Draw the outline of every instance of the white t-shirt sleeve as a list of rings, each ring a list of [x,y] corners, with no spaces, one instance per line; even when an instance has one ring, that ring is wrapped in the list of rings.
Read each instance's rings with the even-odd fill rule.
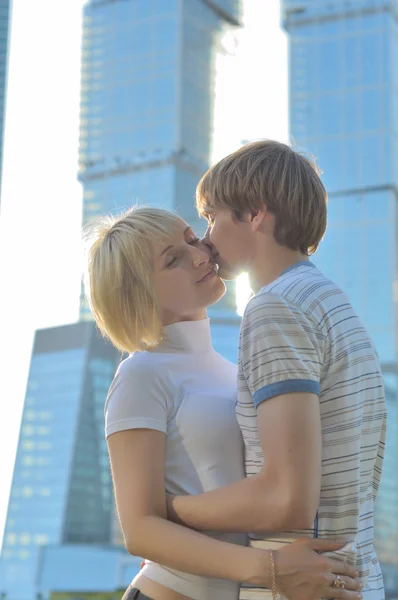
[[[132,429],[150,429],[167,433],[167,425],[169,412],[167,387],[165,380],[152,365],[147,364],[133,356],[124,361],[119,367],[109,390],[105,406],[105,437],[120,431]]]

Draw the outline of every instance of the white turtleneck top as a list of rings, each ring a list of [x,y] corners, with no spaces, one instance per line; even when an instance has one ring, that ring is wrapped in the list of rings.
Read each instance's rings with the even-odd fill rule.
[[[202,493],[227,485],[244,478],[243,449],[241,434],[236,418],[235,410],[237,390],[237,368],[212,348],[209,319],[199,321],[178,323],[164,327],[163,340],[154,351],[135,353],[121,363],[110,388],[105,407],[105,432],[107,437],[119,431],[140,428],[154,429],[166,433],[165,476],[166,492],[177,495]],[[225,580],[201,577],[180,572],[149,561],[142,572],[145,576],[167,587],[196,600],[237,600],[239,592],[239,584]],[[205,532],[210,536],[233,543],[246,544],[246,535]]]

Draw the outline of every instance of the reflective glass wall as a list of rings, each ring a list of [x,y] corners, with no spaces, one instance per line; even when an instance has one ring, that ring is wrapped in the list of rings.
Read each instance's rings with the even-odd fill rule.
[[[382,566],[387,598],[398,598],[398,471],[397,467],[398,463],[398,367],[396,363],[383,364],[388,418],[387,426],[386,447],[381,486],[376,504],[375,523],[375,543]]]
[[[211,1],[195,0],[126,0],[113,2],[100,0],[89,2],[85,9],[82,60],[82,74],[79,178],[83,185],[83,223],[87,224],[100,214],[119,212],[139,202],[177,211],[202,234],[205,223],[199,222],[194,204],[195,187],[209,165],[213,131],[213,114],[216,56],[220,46],[220,37],[226,28],[240,26],[241,1],[237,0]],[[217,320],[227,318],[235,321],[213,329],[216,347],[229,347],[237,344],[239,321],[236,315],[235,288],[231,285],[231,290],[211,312]],[[89,309],[82,293],[81,319],[92,319]],[[229,351],[229,357],[236,357],[235,351]]]
[[[0,194],[1,192],[1,175],[3,159],[3,139],[5,116],[6,88],[7,81],[8,61],[9,31],[10,27],[11,7],[11,0],[0,0]]]
[[[199,225],[193,202],[196,184],[208,166],[212,140],[215,64],[220,36],[226,28],[239,26],[240,0],[208,1],[198,0],[92,0],[85,4],[83,30],[79,179],[84,187],[83,221],[85,225],[101,214],[119,211],[139,202],[177,210],[194,226]],[[49,544],[120,544],[122,540],[115,519],[108,459],[103,431],[104,401],[119,358],[119,354],[96,335],[87,305],[82,303],[81,324],[55,329],[38,332],[32,360],[1,560],[0,592],[15,600],[33,600],[36,596],[37,561],[40,547]],[[239,325],[233,296],[229,295],[214,310],[214,344],[224,355],[236,361]]]
[[[397,336],[398,332],[397,303],[398,214],[398,4],[396,0],[337,0],[333,2],[292,0],[283,0],[282,5],[282,21],[289,36],[290,50],[290,120],[291,136],[300,148],[314,155],[323,172],[323,180],[329,193],[328,226],[326,235],[313,261],[347,292],[353,304],[372,336],[383,365],[386,386],[388,421],[384,469],[376,506],[376,542],[383,569],[387,597],[396,598],[398,594],[398,488],[397,404],[398,398]]]
[[[111,540],[112,487],[103,429],[104,400],[119,359],[118,353],[98,335],[92,322],[37,331],[30,368],[3,542],[0,564],[0,594],[11,600],[34,600],[36,591],[36,570],[41,546],[67,543],[109,544]]]
[[[213,123],[215,61],[220,34],[227,25],[238,24],[240,2],[235,1],[209,2],[199,0],[129,0],[116,2],[91,2],[85,7],[82,67],[80,156],[80,176],[84,189],[84,223],[101,213],[120,210],[138,201],[178,210],[189,220],[196,219],[193,203],[196,183],[209,164]]]
[[[348,292],[360,316],[370,330],[382,360],[388,361],[397,358],[397,306],[394,288],[397,275],[398,125],[398,32],[397,5],[396,1],[352,0],[327,3],[322,1],[302,2],[287,0],[283,3],[283,22],[289,34],[290,46],[290,115],[291,135],[300,147],[314,155],[323,172],[323,179],[329,194],[329,224],[327,233],[315,258],[316,264]]]

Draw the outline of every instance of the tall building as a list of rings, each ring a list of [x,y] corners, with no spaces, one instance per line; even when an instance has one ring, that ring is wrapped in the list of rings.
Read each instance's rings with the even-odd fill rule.
[[[299,147],[314,155],[323,172],[323,179],[329,194],[328,231],[314,259],[315,263],[347,292],[359,315],[371,334],[382,362],[385,375],[389,421],[385,466],[376,509],[377,522],[376,533],[388,593],[398,593],[398,478],[396,467],[398,461],[397,416],[398,394],[397,368],[398,350],[398,259],[398,0],[393,0],[283,0],[282,5],[282,22],[289,36],[290,50],[290,134]]]
[[[212,144],[215,73],[215,59],[220,47],[220,38],[226,27],[237,27],[240,23],[240,0],[211,1],[203,0],[91,0],[85,8],[82,65],[80,160],[79,177],[84,189],[83,222],[88,223],[99,214],[119,211],[139,202],[178,211],[187,221],[200,228],[194,202],[196,184],[209,165]],[[226,346],[236,348],[238,327],[234,297],[231,292],[214,311],[214,319],[222,330],[222,337],[231,340]],[[82,296],[82,319],[92,318]],[[232,325],[222,319],[227,316]]]
[[[5,113],[6,91],[8,64],[8,57],[9,35],[10,24],[11,0],[0,0],[0,204],[1,202],[1,180],[2,176],[3,154],[4,131]]]
[[[397,213],[398,183],[398,0],[340,0],[335,2],[287,0],[283,4],[283,19],[290,41],[290,115],[291,135],[300,147],[314,154],[323,172],[323,178],[329,194],[329,222],[327,234],[316,256],[316,263],[346,290],[358,312],[370,331],[383,362],[398,359],[397,297],[395,281],[398,277],[398,217]]]
[[[92,322],[83,322],[44,330],[36,332],[28,381],[5,530],[0,566],[0,596],[12,600],[35,600],[36,578],[39,553],[42,546],[68,544],[102,545],[111,543],[112,486],[103,428],[103,412],[104,400],[119,358],[113,347],[101,338]]]
[[[83,222],[87,222],[100,213],[116,211],[130,206],[137,201],[180,211],[184,218],[195,221],[194,196],[196,184],[209,165],[213,128],[213,112],[216,56],[220,34],[226,25],[239,25],[239,1],[175,0],[90,0],[84,10],[82,65],[80,156],[80,179],[84,188]]]
[[[398,453],[397,449],[398,441],[398,404],[397,400],[398,378],[398,364],[396,362],[383,365],[388,417],[386,445],[387,450],[385,454],[382,482],[376,505],[375,542],[383,569],[384,582],[388,597],[396,600],[398,596],[398,562],[397,558],[398,546],[398,482],[397,467]]]
[[[140,559],[121,552],[117,547],[92,545],[72,544],[73,545],[43,546],[40,553],[37,580],[42,598],[48,600],[120,600],[123,594],[140,569]]]
[[[211,149],[216,55],[223,30],[240,24],[240,0],[89,0],[84,9],[82,65],[80,157],[79,178],[83,186],[83,225],[101,214],[123,210],[138,201],[178,211],[190,224],[199,225],[193,201],[196,183],[208,166]],[[93,581],[92,592],[99,592],[96,571],[122,540],[115,517],[103,421],[104,400],[119,358],[119,353],[97,335],[87,306],[83,300],[80,323],[37,332],[31,364],[0,564],[0,597],[9,600],[36,600],[37,595],[88,594]],[[229,295],[211,311],[215,347],[228,357],[236,361],[239,324],[233,294]],[[124,556],[112,554],[116,575],[103,579],[108,594],[137,567]],[[90,572],[75,572],[80,564],[83,571],[90,563]]]

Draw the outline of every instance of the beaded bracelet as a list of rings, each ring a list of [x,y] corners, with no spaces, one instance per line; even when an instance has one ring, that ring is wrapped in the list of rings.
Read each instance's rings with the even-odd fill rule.
[[[275,559],[274,554],[272,550],[269,550],[270,558],[270,562],[271,582],[272,596],[273,600],[278,600],[278,594],[276,588],[276,574]]]

